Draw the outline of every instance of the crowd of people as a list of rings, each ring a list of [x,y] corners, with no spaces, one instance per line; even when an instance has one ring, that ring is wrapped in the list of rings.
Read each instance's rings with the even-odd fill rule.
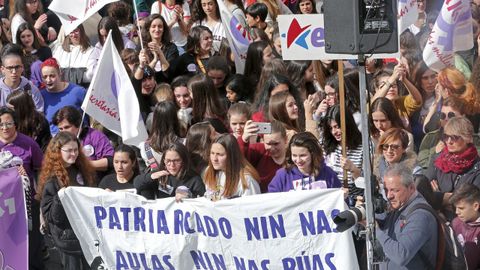
[[[375,185],[388,205],[386,215],[377,216],[376,237],[386,256],[381,269],[434,269],[438,258],[438,234],[435,217],[422,208],[409,213],[415,204],[428,204],[453,225],[456,236],[464,249],[469,269],[480,269],[480,139],[478,135],[480,123],[480,0],[471,0],[474,49],[455,53],[455,65],[437,72],[429,68],[422,59],[422,52],[443,1],[417,0],[419,13],[417,21],[400,35],[401,59],[366,59],[369,120],[367,131],[361,121],[359,78],[356,62],[329,60],[282,60],[281,33],[276,22],[279,14],[322,14],[322,0],[251,1],[224,0],[226,7],[251,35],[243,72],[237,71],[216,0],[117,1],[109,4],[66,36],[56,15],[47,9],[49,0],[16,0],[4,5],[0,27],[1,66],[0,93],[0,149],[22,159],[23,165],[17,165],[19,173],[30,180],[27,197],[28,217],[31,222],[29,234],[29,269],[44,269],[45,237],[50,237],[60,254],[63,269],[90,269],[58,196],[59,190],[71,186],[97,187],[114,192],[121,190],[134,192],[148,199],[175,197],[178,201],[188,198],[204,197],[214,201],[270,192],[281,192],[343,187],[346,202],[351,206],[362,201],[365,192],[354,183],[363,176],[364,149],[370,149]],[[92,118],[84,117],[81,107],[109,32],[121,56],[136,93],[141,114],[148,131],[148,139],[137,146],[124,145],[121,138]],[[346,108],[344,121],[340,116],[339,92],[340,82],[344,83]],[[360,265],[364,268],[364,240],[354,234]],[[362,145],[361,132],[369,132],[369,145]],[[346,68],[343,81],[337,72],[340,64]],[[342,136],[342,124],[347,134]]]

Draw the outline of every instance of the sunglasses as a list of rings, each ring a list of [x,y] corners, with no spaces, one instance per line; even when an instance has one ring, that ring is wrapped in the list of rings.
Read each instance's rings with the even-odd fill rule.
[[[447,120],[452,118],[456,116],[457,115],[453,112],[448,112],[448,114],[446,114],[443,112],[441,112],[440,115],[440,119],[443,120],[447,119]]]
[[[457,135],[453,135],[443,134],[442,137],[442,141],[447,142],[449,141],[449,138],[452,142],[456,142],[461,139],[462,139],[462,137]]]
[[[399,149],[400,147],[400,145],[394,144],[382,144],[381,147],[383,151],[386,151],[390,149],[395,150]]]

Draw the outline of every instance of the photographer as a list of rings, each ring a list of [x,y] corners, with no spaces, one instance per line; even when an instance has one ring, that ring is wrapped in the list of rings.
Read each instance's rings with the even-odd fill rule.
[[[389,211],[385,214],[376,214],[375,218],[377,226],[376,233],[376,237],[382,247],[386,257],[386,261],[382,263],[380,269],[433,269],[436,263],[437,251],[437,233],[436,218],[426,210],[420,209],[410,210],[419,204],[428,204],[423,196],[417,192],[415,187],[411,168],[401,164],[397,164],[389,167],[384,176],[384,180],[385,190],[390,207]]]

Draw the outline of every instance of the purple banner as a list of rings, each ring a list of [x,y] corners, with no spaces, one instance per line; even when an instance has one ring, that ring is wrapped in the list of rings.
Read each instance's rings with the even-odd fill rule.
[[[0,269],[28,269],[28,228],[23,187],[21,179],[16,168],[11,168],[4,170],[0,170],[0,245]]]

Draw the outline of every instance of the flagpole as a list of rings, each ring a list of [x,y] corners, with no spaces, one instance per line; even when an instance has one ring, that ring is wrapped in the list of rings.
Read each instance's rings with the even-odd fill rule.
[[[139,17],[138,17],[139,15],[136,4],[136,0],[133,0],[134,12],[135,10],[137,25],[138,33],[137,31],[140,41],[141,48],[142,50],[144,49],[143,46],[143,41],[142,37],[141,30],[139,23]]]
[[[80,123],[79,132],[78,130],[77,138],[79,138],[82,131],[83,123],[86,113],[84,109],[83,111],[82,118]]]

